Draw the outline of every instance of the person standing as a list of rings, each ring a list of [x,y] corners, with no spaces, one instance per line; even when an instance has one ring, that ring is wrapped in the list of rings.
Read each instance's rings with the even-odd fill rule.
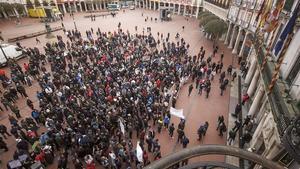
[[[238,131],[239,130],[241,126],[241,122],[238,120],[237,120],[233,123],[235,123],[235,126],[231,129],[234,131]]]
[[[172,123],[170,127],[169,125],[168,132],[169,130],[169,135],[172,139],[173,138],[174,130],[175,130],[174,123]]]
[[[189,143],[189,139],[184,135],[182,140],[182,144],[183,148],[186,148]]]
[[[229,133],[228,144],[231,145],[231,144],[235,139],[236,135],[236,131],[233,129],[229,131]]]
[[[180,128],[178,128],[177,131],[178,136],[177,141],[178,142],[180,142],[181,143],[184,135],[184,131]]]
[[[36,44],[40,44],[41,43],[39,39],[36,37]]]
[[[11,104],[10,108],[12,112],[16,115],[17,118],[21,118],[20,111],[18,107],[14,104]]]
[[[5,125],[1,124],[0,125],[0,134],[6,139],[7,139],[6,135],[9,136],[10,136],[12,135],[8,133],[7,128]]]
[[[193,89],[193,85],[192,83],[189,87],[188,91],[188,95],[189,97]]]
[[[25,98],[27,98],[26,102],[27,106],[31,108],[33,111],[34,107],[33,102],[27,97]]]
[[[170,119],[166,114],[165,117],[163,121],[165,129],[166,128],[167,129],[169,125],[170,121]]]
[[[218,117],[218,125],[216,130],[218,130],[219,129],[221,124],[224,123],[224,116],[222,115]]]
[[[219,136],[223,136],[223,133],[226,132],[227,129],[225,124],[223,121],[220,125],[219,130]]]
[[[2,137],[0,137],[0,149],[4,149],[6,153],[8,150],[8,149],[7,145],[4,141]]]

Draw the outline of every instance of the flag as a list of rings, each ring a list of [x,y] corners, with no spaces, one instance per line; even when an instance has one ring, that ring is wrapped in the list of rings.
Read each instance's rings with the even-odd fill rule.
[[[139,144],[140,143],[138,140],[136,150],[136,154],[138,161],[142,163],[143,161],[143,151]]]
[[[279,38],[279,39],[276,44],[274,50],[274,54],[277,56],[282,48],[283,45],[289,33],[293,31],[293,28],[296,22],[296,20],[298,16],[299,9],[299,5],[300,3],[298,3],[298,4],[294,11],[292,16],[286,25]]]
[[[268,32],[272,32],[277,26],[279,22],[279,15],[281,11],[283,8],[284,4],[284,0],[279,0],[277,3],[277,4],[275,8],[268,16],[265,21],[264,27],[263,29]]]
[[[271,8],[272,4],[272,0],[268,0],[266,5],[265,6],[263,11],[262,12],[261,21],[260,19],[259,27],[262,27],[264,24],[267,18]]]
[[[183,114],[183,109],[176,109],[172,107],[170,107],[170,114],[171,114],[180,118],[184,119],[185,118]]]

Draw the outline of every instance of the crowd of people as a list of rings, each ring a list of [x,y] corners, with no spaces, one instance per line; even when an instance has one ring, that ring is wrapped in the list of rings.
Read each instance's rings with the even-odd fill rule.
[[[156,39],[149,30],[148,35],[134,34],[123,31],[120,23],[116,32],[103,32],[98,28],[95,34],[93,29],[85,31],[89,40],[83,40],[82,34],[78,30],[66,31],[67,39],[57,35],[57,40],[54,44],[47,43],[44,47],[44,53],[37,48],[23,48],[19,42],[18,46],[25,49],[29,62],[24,63],[23,68],[15,61],[10,62],[11,75],[0,73],[0,79],[4,89],[1,102],[6,110],[10,110],[14,114],[9,114],[10,133],[5,125],[0,125],[0,133],[4,138],[0,137],[0,148],[9,151],[5,141],[6,137],[13,135],[17,142],[17,149],[11,161],[7,164],[8,168],[13,168],[12,165],[27,168],[37,162],[45,166],[52,164],[54,159],[54,154],[60,154],[57,164],[59,169],[66,169],[71,158],[75,169],[80,169],[85,166],[89,169],[95,168],[96,162],[106,168],[132,168],[141,168],[149,163],[162,157],[160,150],[160,144],[155,135],[161,132],[163,127],[168,131],[170,137],[174,138],[174,130],[177,134],[177,141],[185,149],[189,143],[189,138],[184,132],[186,120],[182,119],[177,127],[171,120],[169,106],[175,107],[179,89],[189,80],[193,82],[189,88],[189,97],[195,86],[200,96],[204,90],[208,99],[211,88],[211,84],[216,74],[220,74],[219,82],[222,96],[229,82],[229,77],[235,78],[232,74],[232,65],[227,70],[227,75],[223,68],[222,58],[216,63],[212,59],[219,50],[216,46],[214,54],[207,56],[205,49],[201,47],[198,55],[189,56],[189,44],[177,33],[175,42],[170,42],[170,33],[164,37],[161,32]],[[26,105],[32,110],[31,117],[22,118],[22,114],[15,102],[20,97],[25,97]],[[39,106],[35,106],[33,101],[28,98],[25,87],[33,85],[36,80],[40,88],[36,93]],[[205,122],[196,132],[200,140],[205,136],[209,123]],[[218,128],[221,137],[226,130],[224,119],[220,116]],[[139,145],[143,151],[141,160],[136,151],[133,140],[135,134]],[[38,131],[42,125],[47,130],[39,135]],[[157,43],[160,40],[162,44]]]

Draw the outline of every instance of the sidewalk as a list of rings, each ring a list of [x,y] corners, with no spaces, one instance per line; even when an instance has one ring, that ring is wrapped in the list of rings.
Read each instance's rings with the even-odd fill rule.
[[[236,77],[235,81],[231,82],[230,94],[229,109],[228,121],[227,132],[227,140],[228,138],[228,132],[234,127],[234,123],[237,118],[232,116],[231,113],[233,113],[235,110],[236,104],[238,104],[238,80]],[[239,166],[239,158],[231,156],[226,156],[225,158],[225,162],[231,164],[235,166]],[[226,145],[229,146],[239,147],[239,132],[237,132],[236,135],[235,139],[232,143],[230,146],[228,141],[226,141]],[[240,74],[239,68],[232,71],[234,72],[235,71],[238,73],[236,74]]]

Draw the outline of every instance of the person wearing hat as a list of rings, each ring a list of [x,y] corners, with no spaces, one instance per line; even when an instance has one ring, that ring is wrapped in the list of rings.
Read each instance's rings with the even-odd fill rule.
[[[6,153],[8,150],[8,149],[7,145],[4,141],[2,137],[0,137],[0,149],[4,149]]]

